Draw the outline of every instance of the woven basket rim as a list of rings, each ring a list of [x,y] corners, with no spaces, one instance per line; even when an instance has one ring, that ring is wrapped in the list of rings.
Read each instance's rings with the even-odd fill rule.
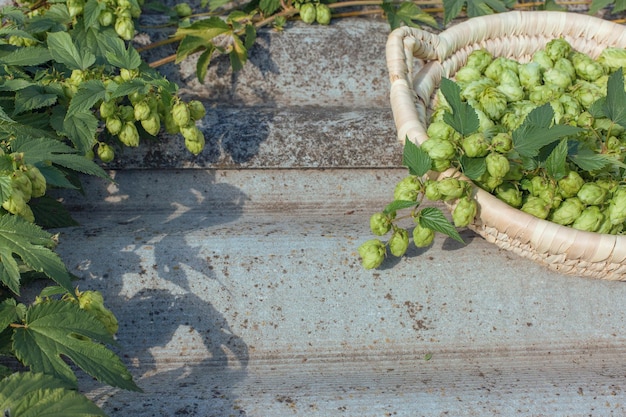
[[[398,139],[403,142],[405,137],[419,145],[426,139],[427,108],[442,76],[451,77],[471,50],[488,45],[488,49],[511,48],[497,55],[504,55],[526,50],[539,49],[538,45],[560,36],[574,40],[573,48],[578,50],[590,44],[589,48],[613,46],[626,47],[626,27],[592,16],[568,12],[550,11],[514,11],[467,19],[437,34],[416,28],[402,27],[391,32],[387,44],[387,63],[391,85],[391,97],[392,111],[398,132]],[[535,217],[510,206],[485,190],[473,185],[473,196],[478,203],[479,213],[470,228],[502,248],[508,249],[565,273],[605,279],[626,280],[626,236],[605,234],[577,230]],[[438,175],[443,177],[460,174],[453,169]],[[414,60],[420,64],[417,69]]]

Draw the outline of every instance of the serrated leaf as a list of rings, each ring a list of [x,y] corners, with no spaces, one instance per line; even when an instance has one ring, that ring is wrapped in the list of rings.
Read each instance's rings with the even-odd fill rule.
[[[19,296],[20,294],[20,273],[19,266],[13,256],[13,251],[9,248],[0,248],[0,281],[15,294]],[[2,216],[10,216],[8,213]]]
[[[626,126],[626,93],[624,89],[624,78],[622,68],[620,68],[610,75],[607,82],[607,93],[605,103],[605,108],[606,116],[614,122],[625,128]]]
[[[515,4],[515,0],[443,0],[444,10],[444,24],[448,23],[459,15],[465,7],[468,16],[471,17],[479,16],[496,12],[505,12]]]
[[[452,113],[446,112],[444,115],[444,121],[462,135],[467,136],[477,131],[479,127],[479,119],[475,110],[467,103],[462,101],[460,93],[460,87],[453,81],[447,78],[443,78],[440,85],[440,89],[446,100],[451,107]]]
[[[93,148],[96,141],[96,135],[99,121],[92,112],[86,111],[78,111],[73,114],[65,116],[63,123],[63,132],[72,142],[78,150],[84,153]]]
[[[257,32],[255,26],[252,24],[247,24],[245,27],[245,39],[244,46],[246,50],[249,50],[253,46],[256,41],[257,37]]]
[[[548,175],[557,180],[558,180],[566,176],[568,171],[566,162],[568,153],[568,143],[567,139],[561,139],[559,143],[552,151],[547,158],[545,162],[545,167]]]
[[[209,5],[209,9],[210,11],[214,11],[223,6],[229,3],[230,0],[202,0],[201,4],[204,8],[207,4]]]
[[[21,8],[16,7],[11,5],[4,5],[0,10],[0,14],[3,18],[14,22],[18,24],[23,24],[26,19],[26,16]],[[6,4],[8,3],[3,3]]]
[[[54,198],[44,196],[30,201],[29,204],[34,215],[36,223],[45,229],[70,227],[80,225],[71,216],[69,212],[61,202]]]
[[[212,42],[207,43],[204,39],[196,36],[188,35],[180,42],[176,52],[176,58],[175,63],[178,64],[192,54],[208,48],[210,49],[213,45]]]
[[[420,27],[419,23],[423,23],[436,28],[438,27],[436,19],[430,14],[423,11],[415,4],[409,1],[405,1],[396,7],[392,2],[383,2],[381,7],[385,13],[389,24],[392,30],[404,25],[411,27]]]
[[[150,85],[144,80],[140,78],[134,78],[136,79],[129,80],[117,85],[117,87],[110,89],[111,97],[109,98],[115,98],[124,97],[137,92],[146,94],[150,90]]]
[[[8,298],[0,303],[0,332],[7,328],[10,324],[16,322],[19,318],[17,311],[17,303],[14,298]]]
[[[24,79],[18,78],[20,79],[7,79],[2,80],[0,84],[0,91],[18,91],[30,86],[35,85],[31,81]]]
[[[593,171],[601,169],[615,162],[614,158],[601,154],[596,154],[593,150],[586,148],[582,148],[577,152],[569,155],[569,159],[577,166],[584,171]]]
[[[40,171],[46,180],[47,185],[54,187],[66,189],[77,189],[79,188],[67,179],[67,174],[58,168],[57,166],[45,165],[37,165]]]
[[[51,106],[56,103],[58,98],[55,94],[45,93],[42,87],[36,86],[32,86],[16,91],[14,115],[16,115],[28,111]]]
[[[39,46],[32,46],[30,47],[23,47],[1,57],[0,58],[0,63],[5,65],[26,66],[35,66],[40,65],[52,59],[51,55],[47,48]]]
[[[101,100],[105,99],[106,88],[101,80],[89,80],[80,84],[80,86],[70,102],[66,117],[70,117],[78,112],[86,112],[90,111],[94,104]]]
[[[231,65],[233,71],[238,71],[242,69],[244,65],[247,60],[247,50],[244,45],[240,37],[234,35],[232,39],[233,41],[232,45],[233,47],[229,54]]]
[[[141,57],[135,48],[130,45],[126,46],[123,40],[117,37],[105,37],[104,45],[107,50],[105,54],[108,62],[115,67],[129,69],[138,69],[142,62]]]
[[[388,214],[392,213],[396,211],[408,208],[416,207],[419,203],[415,201],[403,200],[395,200],[389,204],[384,208],[383,213]]]
[[[109,179],[109,177],[103,169],[94,162],[75,152],[77,151],[61,142],[44,138],[38,138],[18,137],[13,141],[12,146],[13,152],[24,152],[24,161],[30,164],[39,165],[43,162],[49,162],[55,164],[80,172],[102,178]]]
[[[278,10],[280,8],[281,4],[280,0],[260,0],[259,7],[263,14],[267,16],[272,14]]]
[[[11,177],[7,174],[8,175],[0,175],[0,204],[4,203],[11,195],[12,193]],[[8,155],[4,155],[0,157],[0,162],[5,162],[9,159],[13,159]]]
[[[626,0],[593,0],[590,7],[589,12],[590,14],[594,14],[611,4],[614,4],[613,13],[616,13],[621,11],[626,10]]]
[[[483,175],[486,170],[486,163],[484,157],[474,158],[467,157],[465,154],[460,157],[460,162],[463,173],[469,178],[473,180],[477,180]]]
[[[199,83],[204,83],[212,55],[215,50],[215,46],[211,46],[199,56],[196,67],[196,71],[197,79],[201,82]]]
[[[522,125],[512,132],[513,148],[521,157],[534,157],[538,155],[541,148],[569,135],[574,135],[583,129],[574,126],[566,125],[558,125],[550,126],[554,113],[551,104],[547,103],[532,110],[526,117]]]
[[[186,37],[184,36],[193,36],[204,39],[207,42],[212,41],[217,36],[231,31],[231,29],[227,22],[216,16],[213,16],[206,19],[199,20],[184,28],[178,28],[174,36]]]
[[[423,227],[427,227],[433,230],[444,234],[463,244],[464,242],[455,227],[446,217],[441,209],[434,207],[428,207],[421,210],[418,218],[419,224]]]
[[[411,175],[415,175],[420,177],[427,173],[430,169],[432,164],[432,160],[426,152],[412,142],[407,137],[404,143],[402,164],[408,168]]]
[[[98,25],[98,19],[100,14],[106,7],[106,3],[96,0],[87,0],[84,6],[83,17],[83,23],[85,27],[90,27]]]
[[[53,33],[48,33],[47,38],[48,49],[54,60],[65,65],[71,69],[86,69],[94,63],[96,59],[95,55],[88,50],[84,49],[80,51],[78,49],[73,43],[72,38],[67,32],[55,32]]]
[[[51,300],[45,303],[33,305],[27,311],[24,326],[14,330],[13,343],[16,357],[35,372],[42,372],[59,378],[74,386],[76,385],[76,376],[62,357],[66,357],[94,378],[109,385],[133,391],[141,391],[126,368],[118,357],[101,343],[114,344],[114,340],[100,321],[93,315],[79,308],[77,304],[58,300]]]
[[[15,417],[32,417],[36,416],[57,417],[78,417],[99,416],[106,417],[105,413],[96,405],[83,395],[74,390],[65,383],[51,376],[40,373],[26,372],[17,372],[5,378],[0,381],[0,409],[4,411],[6,416]]]
[[[0,217],[0,254],[5,273],[10,274],[10,279],[14,282],[19,282],[19,270],[17,276],[14,270],[7,269],[7,265],[11,265],[13,257],[17,256],[31,269],[44,274],[71,292],[72,288],[70,276],[59,256],[49,248],[53,246],[52,236],[38,226],[27,221],[19,216],[6,214]]]

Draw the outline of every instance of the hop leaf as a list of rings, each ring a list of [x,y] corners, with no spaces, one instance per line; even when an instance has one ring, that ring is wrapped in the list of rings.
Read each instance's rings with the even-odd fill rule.
[[[47,302],[31,306],[27,311],[23,327],[19,327],[14,330],[13,345],[17,357],[33,371],[46,373],[64,381],[72,386],[76,386],[76,376],[62,357],[68,358],[86,372],[97,379],[112,386],[134,391],[141,391],[126,368],[118,357],[101,343],[114,343],[113,339],[104,326],[95,316],[81,309],[74,303],[57,300],[52,300]]]

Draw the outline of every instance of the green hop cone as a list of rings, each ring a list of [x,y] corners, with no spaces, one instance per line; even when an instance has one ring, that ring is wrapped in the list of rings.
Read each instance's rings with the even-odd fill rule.
[[[24,211],[24,210],[27,205],[27,203],[22,192],[17,189],[12,189],[11,195],[2,203],[2,206],[7,212],[18,215],[19,213]]]
[[[27,169],[25,172],[29,179],[31,184],[31,197],[38,198],[44,196],[46,192],[47,186],[46,180],[45,178],[38,168],[32,165],[27,165]]]
[[[134,107],[132,106],[127,105],[123,105],[118,107],[119,115],[120,119],[124,122],[131,122],[135,120],[134,117]]]
[[[24,171],[19,170],[13,172],[11,176],[11,186],[12,188],[20,191],[24,197],[25,201],[27,202],[31,199],[32,195],[32,184],[28,176]]]
[[[191,116],[189,108],[187,104],[183,102],[177,102],[172,108],[171,112],[174,121],[178,126],[182,127],[188,125],[191,120]]]
[[[549,220],[555,223],[563,225],[568,225],[574,222],[581,214],[585,207],[578,197],[572,197],[564,200],[552,213],[549,217]]]
[[[408,231],[404,229],[400,228],[395,228],[390,239],[388,243],[390,251],[394,256],[400,257],[404,255],[408,247],[409,243],[409,238]]]
[[[450,160],[455,156],[456,150],[454,146],[450,141],[446,140],[430,138],[423,142],[421,146],[424,151],[428,154],[431,159],[435,160]]]
[[[123,125],[123,123],[118,116],[112,116],[107,118],[105,124],[107,131],[113,135],[117,135],[121,132]]]
[[[185,146],[193,155],[197,155],[201,153],[205,145],[205,141],[204,134],[198,129],[194,138],[190,139],[185,138]]]
[[[306,3],[301,5],[299,13],[300,13],[301,20],[305,23],[310,24],[316,21],[316,8],[314,4],[312,3]]]
[[[192,8],[191,7],[188,3],[179,3],[174,6],[174,10],[178,17],[186,17],[190,16],[193,12]]]
[[[98,17],[98,21],[101,26],[106,27],[107,27],[113,24],[115,20],[115,16],[112,11],[111,11],[107,9],[101,11]]]
[[[78,299],[79,307],[95,316],[105,327],[110,334],[115,334],[118,330],[118,321],[112,312],[104,306],[104,302],[102,294],[97,291],[86,291],[78,293]]]
[[[180,133],[180,126],[176,124],[171,113],[169,111],[165,113],[165,129],[168,134],[175,134]]]
[[[147,100],[144,100],[137,103],[133,105],[134,111],[134,118],[136,121],[140,121],[145,120],[149,118],[151,114],[151,111],[150,106]]]
[[[450,168],[452,164],[451,165],[451,160],[447,159],[432,159],[431,170],[437,172],[443,172]]]
[[[417,176],[411,175],[402,179],[396,186],[394,190],[394,199],[397,200],[412,201],[416,201],[420,191],[422,187],[420,179]]]
[[[481,157],[486,156],[488,152],[489,144],[484,135],[485,134],[478,132],[465,137],[461,141],[461,147],[465,153],[465,155],[472,158],[477,157]]]
[[[468,189],[468,185],[465,181],[461,181],[455,178],[444,178],[438,182],[438,189],[442,196],[444,201],[450,201],[459,198],[467,194]]]
[[[581,188],[585,183],[584,179],[580,175],[577,171],[570,170],[566,176],[558,180],[558,189],[561,196],[565,198],[568,198],[576,196]]]
[[[421,248],[429,246],[433,242],[435,234],[433,230],[427,227],[422,226],[417,222],[412,232],[413,236],[413,241],[416,247]]]
[[[99,107],[100,117],[105,120],[115,114],[117,110],[117,105],[115,101],[113,100],[109,100],[111,101],[103,101],[100,105]]]
[[[442,194],[439,190],[438,185],[438,181],[428,180],[427,180],[424,186],[424,193],[426,198],[432,201],[438,201],[442,199]]]
[[[540,65],[536,62],[528,62],[530,63],[521,64],[518,69],[518,74],[520,82],[523,88],[527,91],[531,91],[535,87],[541,84],[542,80],[542,70]]]
[[[114,161],[113,160],[115,156],[113,148],[109,145],[105,143],[99,142],[97,150],[97,154],[100,160],[105,163],[110,163],[108,162]]]
[[[520,209],[522,211],[541,219],[546,219],[550,212],[550,207],[544,200],[539,197],[533,196],[528,196],[526,200]]]
[[[582,185],[582,186],[577,194],[577,196],[583,204],[588,205],[599,205],[605,202],[608,194],[608,191],[603,187],[593,182],[589,182]]]
[[[192,100],[188,103],[188,107],[190,115],[191,120],[196,121],[200,120],[204,118],[206,114],[206,110],[204,106],[200,101],[196,100]]]
[[[604,65],[610,72],[614,72],[620,68],[626,67],[626,49],[618,47],[606,47],[600,54],[597,60],[600,64]]]
[[[121,142],[125,145],[129,147],[135,147],[139,146],[140,137],[134,122],[125,122],[118,136]]]
[[[467,59],[466,66],[474,68],[481,72],[482,72],[490,65],[493,60],[493,57],[491,53],[484,49],[478,49],[471,52]]]
[[[331,11],[329,7],[325,4],[320,3],[316,5],[316,17],[315,19],[317,23],[322,25],[326,25],[330,24],[331,18]]]
[[[523,200],[523,195],[521,191],[513,184],[509,182],[504,182],[495,188],[495,193],[496,197],[513,207],[518,208],[522,206]]]
[[[467,197],[462,197],[458,202],[454,209],[452,213],[452,217],[455,227],[465,227],[469,225],[473,220],[476,215],[477,211],[477,205],[476,201]]]
[[[493,152],[486,156],[485,160],[487,171],[492,177],[497,178],[504,178],[510,169],[510,165],[508,160],[505,156],[497,152]]]
[[[612,197],[609,204],[608,211],[608,216],[611,224],[615,225],[623,223],[626,221],[626,186],[619,186],[613,193]]]
[[[131,18],[120,17],[115,21],[114,28],[119,37],[125,40],[129,41],[133,39],[135,30],[133,21]]]
[[[451,126],[446,123],[442,121],[436,121],[429,124],[427,131],[427,135],[430,139],[434,139],[443,140],[449,141],[453,139],[455,131]]]
[[[597,206],[588,206],[583,210],[578,218],[572,223],[571,227],[576,229],[585,231],[596,232],[604,221],[605,217],[601,209]]]
[[[67,0],[66,5],[67,5],[69,14],[72,18],[79,15],[83,13],[85,5],[85,0]]]
[[[496,88],[492,87],[487,87],[478,97],[478,101],[485,114],[492,120],[499,120],[505,112],[507,107],[507,98],[503,93]]]
[[[386,255],[386,247],[384,243],[378,239],[372,239],[365,242],[359,246],[358,251],[362,262],[362,266],[366,269],[372,269],[376,268],[381,265]]]
[[[151,135],[156,136],[159,132],[161,128],[161,124],[159,115],[155,112],[152,112],[148,118],[141,120],[141,124],[145,131]]]
[[[499,132],[492,138],[491,143],[492,148],[497,152],[504,154],[510,151],[512,147],[512,135],[508,132]]]
[[[559,38],[551,40],[547,43],[544,49],[547,55],[554,61],[559,59],[568,57],[572,49],[571,45],[563,38]]]
[[[392,225],[390,217],[382,212],[373,214],[370,218],[370,228],[373,234],[378,235],[376,236],[381,236],[385,234],[390,230]]]
[[[466,66],[459,69],[455,75],[455,82],[462,87],[474,81],[481,79],[482,75],[481,71],[472,67]]]

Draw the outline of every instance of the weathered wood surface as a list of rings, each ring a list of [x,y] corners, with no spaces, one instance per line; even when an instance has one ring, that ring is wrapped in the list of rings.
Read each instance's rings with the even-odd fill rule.
[[[130,393],[104,387],[83,377],[88,394],[112,416],[441,416],[544,416],[625,415],[626,404],[624,355],[626,348],[625,284],[562,276],[494,247],[466,230],[464,246],[439,236],[428,250],[411,250],[403,259],[388,259],[380,270],[366,271],[360,267],[355,248],[371,236],[367,219],[390,200],[394,184],[404,176],[389,105],[384,50],[388,30],[386,22],[346,20],[325,28],[301,26],[280,34],[262,33],[263,46],[254,50],[250,65],[237,77],[225,73],[204,87],[194,83],[187,67],[172,75],[189,84],[186,94],[197,94],[214,107],[203,122],[208,141],[207,151],[193,160],[185,156],[180,139],[128,153],[114,172],[115,185],[87,179],[87,196],[68,194],[65,199],[82,226],[60,231],[60,253],[83,288],[100,289],[120,321],[119,349],[144,393]]]

